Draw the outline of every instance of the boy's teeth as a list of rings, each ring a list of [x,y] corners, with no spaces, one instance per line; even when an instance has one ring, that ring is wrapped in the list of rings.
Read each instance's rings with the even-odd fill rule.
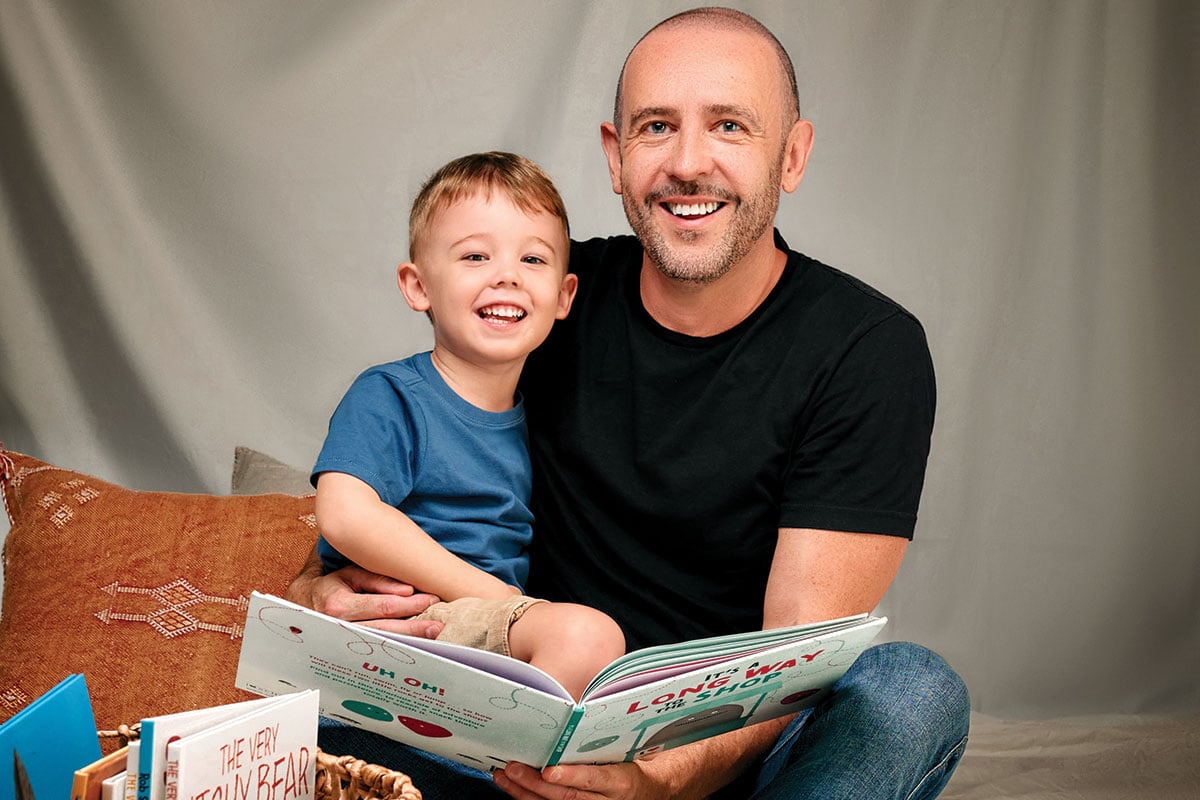
[[[688,204],[669,204],[670,212],[677,216],[699,216],[709,214],[715,212],[720,204],[717,202],[706,202],[708,203]]]
[[[520,308],[508,306],[503,306],[499,307],[487,307],[480,310],[480,315],[486,317],[502,318],[512,320],[517,320],[525,317],[525,312]]]

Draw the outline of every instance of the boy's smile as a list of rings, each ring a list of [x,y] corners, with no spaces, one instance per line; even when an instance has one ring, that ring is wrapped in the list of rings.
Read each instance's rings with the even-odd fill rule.
[[[502,323],[508,323],[518,321],[527,316],[525,310],[515,306],[493,305],[480,309],[478,312],[481,318]]]

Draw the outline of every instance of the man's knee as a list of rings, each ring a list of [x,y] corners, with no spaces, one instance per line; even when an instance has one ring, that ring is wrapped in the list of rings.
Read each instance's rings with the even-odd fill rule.
[[[969,728],[970,704],[968,691],[962,679],[940,655],[922,646],[906,642],[892,642],[872,647],[863,652],[843,680],[845,688],[865,702],[877,705],[875,715],[894,721],[899,728],[911,730],[915,726],[928,729],[928,733],[957,740],[966,736]]]

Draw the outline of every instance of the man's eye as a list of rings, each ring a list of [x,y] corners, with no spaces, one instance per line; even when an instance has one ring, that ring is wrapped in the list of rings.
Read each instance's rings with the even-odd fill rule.
[[[741,125],[736,122],[727,120],[720,123],[720,128],[722,132],[729,133],[735,133],[740,132],[743,130]]]
[[[665,134],[668,130],[668,126],[665,122],[657,121],[648,123],[645,127],[646,131],[651,134],[658,135]]]

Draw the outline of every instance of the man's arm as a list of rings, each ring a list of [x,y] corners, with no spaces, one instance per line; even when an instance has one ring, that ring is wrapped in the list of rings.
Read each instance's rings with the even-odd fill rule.
[[[292,580],[283,595],[285,599],[331,616],[402,634],[434,638],[441,632],[442,623],[415,621],[406,619],[421,613],[439,599],[435,596],[416,592],[412,586],[353,565],[325,574],[315,544],[299,572]]]
[[[821,621],[875,610],[894,579],[909,542],[903,537],[877,534],[786,528],[780,530],[764,600],[764,629]]]
[[[495,775],[496,784],[518,800],[563,800],[586,797],[631,800],[646,798],[701,798],[728,784],[766,754],[788,722],[788,717],[710,738],[637,762],[597,766],[583,765],[555,766],[540,772],[523,765],[512,765]],[[781,529],[764,599],[764,627],[771,628],[848,616],[873,610],[893,580],[909,541],[902,537],[806,529]]]

